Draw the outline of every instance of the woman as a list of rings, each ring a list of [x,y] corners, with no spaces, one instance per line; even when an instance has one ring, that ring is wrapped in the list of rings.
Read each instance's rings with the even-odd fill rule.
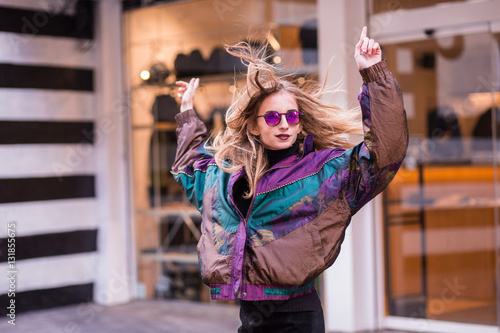
[[[228,48],[228,52],[241,58],[248,65],[247,84],[237,95],[226,116],[227,128],[214,139],[211,146],[206,144],[206,129],[193,110],[193,97],[200,81],[178,82],[181,112],[177,117],[178,149],[172,172],[190,200],[202,213],[202,235],[197,245],[203,281],[210,286],[212,298],[227,300],[240,299],[241,332],[325,332],[321,303],[314,288],[314,279],[336,260],[350,219],[361,207],[384,189],[391,181],[405,156],[408,138],[402,95],[397,83],[382,59],[380,46],[366,35],[365,26],[355,49],[355,59],[364,82],[359,98],[363,117],[364,141],[348,150],[344,134],[359,132],[361,125],[355,122],[356,114],[327,105],[319,100],[321,93],[299,88],[277,74],[276,70],[244,43]]]

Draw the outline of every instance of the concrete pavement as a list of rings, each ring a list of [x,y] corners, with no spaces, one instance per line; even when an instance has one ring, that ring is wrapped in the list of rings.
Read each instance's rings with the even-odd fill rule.
[[[235,333],[239,325],[239,306],[214,303],[203,303],[175,300],[138,300],[126,304],[110,307],[104,307],[92,303],[88,303],[20,314],[16,316],[15,326],[8,324],[9,317],[0,318],[0,332],[5,333],[175,333]],[[409,333],[397,331],[384,331],[376,333]]]
[[[154,333],[158,332],[187,333],[215,332],[220,333],[235,333],[239,325],[238,306],[169,300],[142,300],[131,302],[127,304],[110,307],[104,307],[89,303],[21,314],[16,316],[15,326],[9,325],[7,317],[0,319],[0,332],[5,333],[120,333]]]

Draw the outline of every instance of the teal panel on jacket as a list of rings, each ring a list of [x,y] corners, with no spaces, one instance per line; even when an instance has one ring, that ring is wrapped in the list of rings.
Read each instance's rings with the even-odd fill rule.
[[[238,228],[240,220],[239,215],[235,211],[230,202],[228,191],[228,187],[229,179],[231,174],[221,171],[217,183],[217,212],[219,217],[218,219],[223,229],[229,232],[236,232]]]

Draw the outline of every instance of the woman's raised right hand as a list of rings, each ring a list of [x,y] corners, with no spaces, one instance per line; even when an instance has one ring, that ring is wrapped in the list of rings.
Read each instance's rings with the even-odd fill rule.
[[[182,81],[177,81],[176,83],[179,87],[177,96],[181,99],[181,104],[180,111],[183,112],[193,108],[193,102],[196,91],[199,85],[199,78],[192,78],[189,83]]]

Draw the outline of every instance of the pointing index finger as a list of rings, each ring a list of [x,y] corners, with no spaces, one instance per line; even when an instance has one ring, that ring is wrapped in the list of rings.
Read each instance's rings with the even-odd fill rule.
[[[360,40],[364,40],[362,39],[366,38],[367,34],[367,28],[368,27],[364,26],[361,33]]]

